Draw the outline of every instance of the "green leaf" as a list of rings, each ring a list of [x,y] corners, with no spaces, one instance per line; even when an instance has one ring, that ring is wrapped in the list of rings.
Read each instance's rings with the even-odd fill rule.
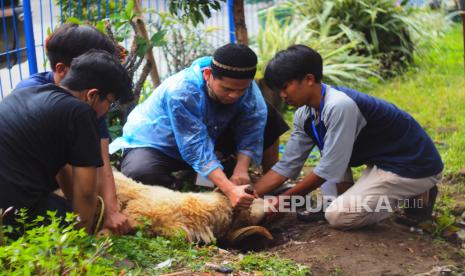
[[[134,0],[128,0],[125,11],[125,19],[130,20],[134,17],[134,8],[135,4]]]
[[[95,26],[95,28],[102,32],[102,33],[106,33],[105,22],[103,21],[99,21]]]
[[[162,46],[166,44],[165,36],[166,32],[165,30],[161,30],[157,32],[150,38],[151,44],[152,42],[153,47],[157,47]]]
[[[66,23],[70,23],[79,24],[79,25],[83,24],[83,22],[77,18],[75,17],[69,17],[68,19],[67,17]]]
[[[202,10],[203,14],[209,18],[211,17],[210,7],[206,5],[204,5],[203,7],[202,5]]]
[[[149,46],[147,42],[143,37],[139,36],[136,39],[137,46],[136,51],[137,56],[142,57],[144,56],[147,51]]]

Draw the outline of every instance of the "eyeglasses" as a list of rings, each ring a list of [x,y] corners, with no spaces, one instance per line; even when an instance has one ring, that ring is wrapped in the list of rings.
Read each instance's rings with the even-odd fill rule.
[[[115,100],[117,101],[111,101],[108,97],[107,95],[105,98],[105,99],[110,105],[110,106],[109,110],[113,110],[119,107],[119,101]]]

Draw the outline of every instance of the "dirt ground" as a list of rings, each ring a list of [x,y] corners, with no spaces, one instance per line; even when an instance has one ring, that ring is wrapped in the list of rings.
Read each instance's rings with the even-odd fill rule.
[[[412,232],[409,227],[397,224],[391,219],[369,228],[353,231],[340,231],[330,228],[327,223],[322,221],[309,223],[298,221],[293,214],[289,214],[279,222],[269,226],[276,238],[275,244],[265,250],[268,251],[277,252],[279,256],[291,259],[310,267],[312,275],[412,275],[429,272],[424,275],[459,275],[465,264],[465,259],[459,255],[459,247],[447,242],[432,239],[429,234]]]

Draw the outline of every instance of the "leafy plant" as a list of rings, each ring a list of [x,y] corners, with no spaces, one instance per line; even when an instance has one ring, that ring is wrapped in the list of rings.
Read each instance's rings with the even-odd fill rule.
[[[162,47],[162,52],[165,58],[168,71],[168,75],[170,75],[180,71],[189,66],[198,57],[212,54],[214,47],[208,42],[209,38],[213,37],[220,28],[212,26],[208,27],[201,25],[197,25],[193,23],[185,17],[173,15],[168,13],[158,13],[160,19],[152,24],[152,25],[155,30],[166,29],[166,43]],[[166,26],[170,26],[170,28],[166,28]]]
[[[267,63],[278,51],[283,50],[294,44],[304,44],[318,51],[322,56],[324,63],[324,74],[326,82],[335,84],[340,83],[368,83],[370,76],[377,76],[373,70],[377,63],[375,59],[357,54],[354,50],[361,44],[361,41],[357,40],[357,36],[348,29],[331,35],[330,31],[336,22],[326,14],[318,15],[310,19],[292,20],[289,18],[282,23],[274,15],[273,9],[270,9],[266,16],[265,26],[260,28],[259,32],[253,40],[251,47],[255,49],[259,59],[257,67],[257,79],[263,78],[265,68]],[[345,36],[354,38],[350,41],[340,39]],[[319,29],[312,29],[311,26],[316,24],[317,21]]]
[[[195,26],[199,23],[204,22],[205,18],[211,18],[211,10],[220,10],[221,6],[220,2],[224,2],[227,0],[208,0],[192,1],[174,0],[169,1],[169,12],[173,15],[179,18],[183,18],[189,20]]]
[[[181,235],[175,238],[169,239],[160,237],[150,238],[144,235],[140,230],[136,235],[132,236],[118,237],[114,237],[112,252],[119,259],[124,259],[133,262],[145,273],[151,274],[175,270],[179,268],[189,268],[193,270],[198,270],[211,256],[216,250],[215,246],[205,247],[200,247],[185,241],[185,236]]]
[[[286,3],[286,5],[294,8],[297,18],[301,19],[310,18],[320,15],[324,15],[335,21],[328,31],[330,35],[333,35],[349,29],[359,33],[359,37],[363,43],[356,48],[357,52],[367,56],[370,55],[381,60],[380,72],[384,75],[392,75],[392,69],[400,68],[412,61],[416,43],[415,39],[421,37],[430,36],[432,31],[423,27],[421,17],[429,13],[405,6],[404,0],[399,4],[394,0],[331,0],[327,1],[317,0],[299,0]],[[319,22],[312,22],[312,29],[320,29]],[[351,39],[347,36],[340,39]]]
[[[16,240],[12,240],[8,239],[6,245],[0,248],[0,271],[5,274],[26,275],[70,275],[68,274],[81,275],[85,274],[94,275],[110,275],[114,272],[114,268],[106,263],[100,257],[107,254],[112,242],[108,239],[98,241],[87,235],[84,229],[76,230],[74,227],[77,222],[76,215],[68,214],[64,220],[56,217],[54,212],[48,212],[47,218],[39,216],[30,222],[26,215],[26,211],[24,209],[18,213],[18,221],[20,228],[25,230],[23,235]]]
[[[242,270],[246,272],[259,272],[264,274],[262,275],[307,275],[310,273],[310,269],[308,267],[294,263],[295,262],[285,259],[280,259],[277,255],[264,253],[253,253],[247,255],[241,260],[237,263],[236,268]]]

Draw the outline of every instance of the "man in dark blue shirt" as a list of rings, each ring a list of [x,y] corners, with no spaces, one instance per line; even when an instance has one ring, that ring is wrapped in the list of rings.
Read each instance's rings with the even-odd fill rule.
[[[91,49],[104,50],[115,56],[117,50],[113,42],[104,34],[93,27],[87,25],[65,24],[55,30],[46,41],[46,50],[52,71],[39,73],[33,75],[19,83],[15,89],[47,84],[55,84],[59,85],[69,71],[69,67],[73,59]],[[98,119],[98,133],[100,138],[101,150],[101,155],[103,162],[103,166],[98,169],[98,186],[100,195],[103,197],[105,204],[104,227],[111,230],[116,234],[125,234],[129,229],[129,222],[127,217],[118,211],[116,197],[115,184],[111,166],[108,148],[110,139],[105,116]],[[67,182],[71,181],[71,173],[70,166],[65,166],[57,176],[59,182]]]
[[[332,87],[321,82],[322,76],[322,58],[317,52],[303,45],[296,45],[278,53],[266,67],[265,80],[270,87],[277,91],[289,104],[298,107],[294,117],[294,130],[287,144],[282,158],[256,185],[256,189],[259,194],[265,194],[280,185],[289,178],[297,177],[313,147],[317,146],[321,153],[321,159],[312,172],[283,195],[306,195],[326,182],[337,183],[341,186],[353,185],[346,191],[341,193],[326,209],[325,217],[332,226],[344,229],[356,228],[375,223],[387,218],[397,206],[399,200],[405,200],[428,192],[431,196],[422,201],[418,200],[416,208],[408,208],[407,214],[414,214],[419,219],[425,219],[431,216],[432,209],[437,191],[436,185],[440,179],[443,166],[441,158],[432,140],[411,115],[388,102],[344,87]],[[352,184],[350,167],[367,166],[360,179]]]

